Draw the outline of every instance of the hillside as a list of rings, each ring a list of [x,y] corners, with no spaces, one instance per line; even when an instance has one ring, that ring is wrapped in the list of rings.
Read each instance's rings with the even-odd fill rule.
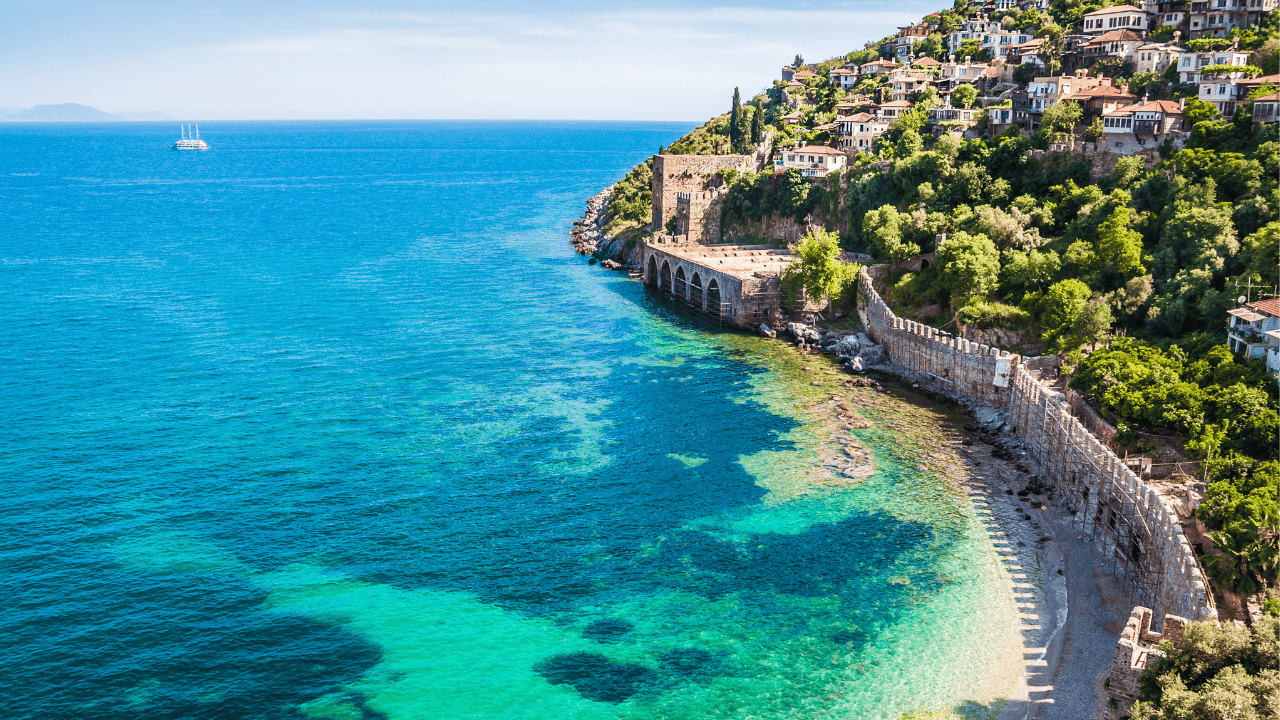
[[[812,227],[837,234],[842,250],[872,256],[881,296],[899,316],[1023,354],[1057,353],[1067,379],[1115,429],[1108,441],[1117,454],[1194,463],[1170,482],[1199,489],[1199,549],[1224,618],[1245,618],[1244,599],[1280,581],[1279,348],[1264,333],[1280,312],[1280,116],[1280,15],[1273,11],[1234,15],[1215,31],[1186,13],[1172,26],[1127,5],[1055,0],[1043,11],[962,2],[845,56],[808,64],[798,55],[768,88],[743,101],[735,89],[728,111],[672,144],[668,154],[741,154],[763,132],[773,133],[774,162],[762,172],[720,172],[706,182],[720,219],[720,235],[700,241],[774,242]],[[657,234],[671,228],[649,228],[647,173],[638,168],[619,185],[629,200],[615,219]],[[804,164],[804,147],[842,150],[846,159],[830,167]],[[1115,13],[1132,15],[1137,31],[1102,32]]]
[[[0,114],[0,121],[33,122],[105,122],[174,120],[171,116],[156,111],[144,112],[124,112],[112,114],[87,106],[74,103],[65,103],[56,105],[38,105],[27,109],[15,110],[6,114]]]

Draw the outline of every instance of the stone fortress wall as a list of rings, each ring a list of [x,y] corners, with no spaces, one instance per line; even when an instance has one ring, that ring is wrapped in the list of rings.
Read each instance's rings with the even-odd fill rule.
[[[1042,385],[1026,366],[1026,358],[973,342],[894,315],[873,287],[871,276],[864,267],[859,276],[859,313],[870,337],[883,345],[893,365],[927,386],[952,396],[999,409],[1026,449],[1028,459],[1054,497],[1072,516],[1075,529],[1094,543],[1093,548],[1142,603],[1154,608],[1159,615],[1174,615],[1200,621],[1212,616],[1211,602],[1197,561],[1170,502],[1136,476],[1112,451],[1090,433],[1071,412],[1063,395]]]
[[[689,242],[704,244],[718,242],[722,236],[721,226],[722,192],[717,188],[707,192],[677,193],[677,207],[675,215],[677,219],[675,235],[684,237]]]
[[[713,243],[720,241],[720,208],[722,196],[710,183],[721,170],[734,170],[742,172],[758,172],[764,169],[772,153],[772,133],[768,132],[751,155],[654,155],[652,169],[652,227],[655,233],[664,233],[667,221],[678,215],[676,236],[685,236],[684,242]]]
[[[1117,644],[1108,679],[1106,691],[1110,701],[1103,716],[1104,720],[1120,720],[1128,717],[1134,703],[1139,697],[1141,673],[1164,654],[1157,647],[1162,640],[1176,641],[1187,622],[1185,618],[1173,615],[1165,615],[1161,633],[1151,632],[1152,610],[1139,606],[1134,608]]]
[[[655,155],[653,159],[652,179],[653,201],[653,230],[662,233],[668,220],[676,214],[679,194],[703,193],[708,191],[708,182],[721,170],[755,170],[754,156],[746,155]]]

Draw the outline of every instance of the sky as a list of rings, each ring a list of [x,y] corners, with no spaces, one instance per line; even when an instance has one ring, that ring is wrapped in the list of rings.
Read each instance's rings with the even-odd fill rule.
[[[0,108],[75,102],[110,112],[156,110],[184,120],[249,119],[533,119],[702,120],[727,110],[735,85],[746,97],[766,87],[798,52],[811,62],[850,52],[948,3],[915,0],[793,3],[672,1],[651,3],[470,1],[422,2],[249,0],[119,1],[0,0]]]

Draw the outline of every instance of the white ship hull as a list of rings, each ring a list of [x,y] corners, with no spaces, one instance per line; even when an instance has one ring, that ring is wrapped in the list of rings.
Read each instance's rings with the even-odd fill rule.
[[[207,150],[209,145],[199,138],[198,124],[196,125],[193,132],[189,132],[185,125],[182,129],[182,138],[170,147],[173,149],[182,150]]]

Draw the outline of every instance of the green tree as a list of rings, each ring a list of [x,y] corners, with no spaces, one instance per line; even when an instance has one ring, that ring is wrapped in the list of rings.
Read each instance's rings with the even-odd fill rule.
[[[1143,246],[1141,233],[1129,229],[1129,208],[1119,204],[1099,227],[1096,253],[1099,260],[1111,271],[1126,278],[1146,273],[1141,263]]]
[[[1096,296],[1089,299],[1082,311],[1075,319],[1072,325],[1071,334],[1075,341],[1081,344],[1092,345],[1102,341],[1107,335],[1114,321],[1109,302],[1103,297]]]
[[[736,152],[742,147],[741,118],[740,95],[739,90],[736,86],[733,94],[729,124],[729,131],[730,143],[734,152]]]
[[[905,238],[911,227],[911,215],[898,212],[894,206],[885,204],[868,212],[863,216],[862,223],[863,234],[870,244],[875,256],[896,263],[920,255],[921,249],[919,245]]]
[[[762,125],[762,121],[763,111],[758,101],[753,104],[753,109],[751,121],[750,140],[753,145],[758,145],[761,141],[763,132]]]
[[[978,95],[977,89],[971,84],[964,83],[955,88],[950,95],[954,106],[969,108],[976,99]]]
[[[801,54],[797,54],[794,58],[792,63],[792,67],[797,70],[801,69],[804,65],[804,59]]]
[[[796,298],[802,291],[809,300],[819,303],[826,299],[834,316],[834,300],[845,293],[846,288],[856,279],[857,266],[839,260],[840,249],[838,233],[828,231],[822,228],[814,228],[802,238],[796,252],[796,258],[783,273],[781,280],[790,295]]]
[[[1084,282],[1074,278],[1070,278],[1051,285],[1040,302],[1040,315],[1041,323],[1047,330],[1043,338],[1048,342],[1070,333],[1080,320],[1092,295],[1092,291]]]
[[[999,253],[994,244],[985,234],[970,234],[961,230],[949,235],[938,247],[936,259],[938,286],[951,294],[953,308],[957,307],[965,301],[981,297],[995,290],[998,284],[1000,268]]]
[[[1277,649],[1280,632],[1280,621],[1268,615],[1248,629],[1227,622],[1221,625],[1214,621],[1187,623],[1175,641],[1163,641],[1160,648],[1165,656],[1150,664],[1141,679],[1139,700],[1131,710],[1133,720],[1267,720],[1276,717],[1276,700],[1280,692],[1280,653]]]
[[[1038,136],[1048,141],[1056,141],[1070,136],[1074,131],[1075,126],[1079,124],[1083,117],[1083,112],[1079,104],[1073,101],[1061,101],[1044,111],[1042,118],[1041,125],[1037,132]]]
[[[1220,115],[1216,107],[1211,103],[1193,98],[1191,98],[1186,101],[1184,109],[1184,121],[1187,127],[1194,127],[1201,122],[1208,122],[1217,120]]]

